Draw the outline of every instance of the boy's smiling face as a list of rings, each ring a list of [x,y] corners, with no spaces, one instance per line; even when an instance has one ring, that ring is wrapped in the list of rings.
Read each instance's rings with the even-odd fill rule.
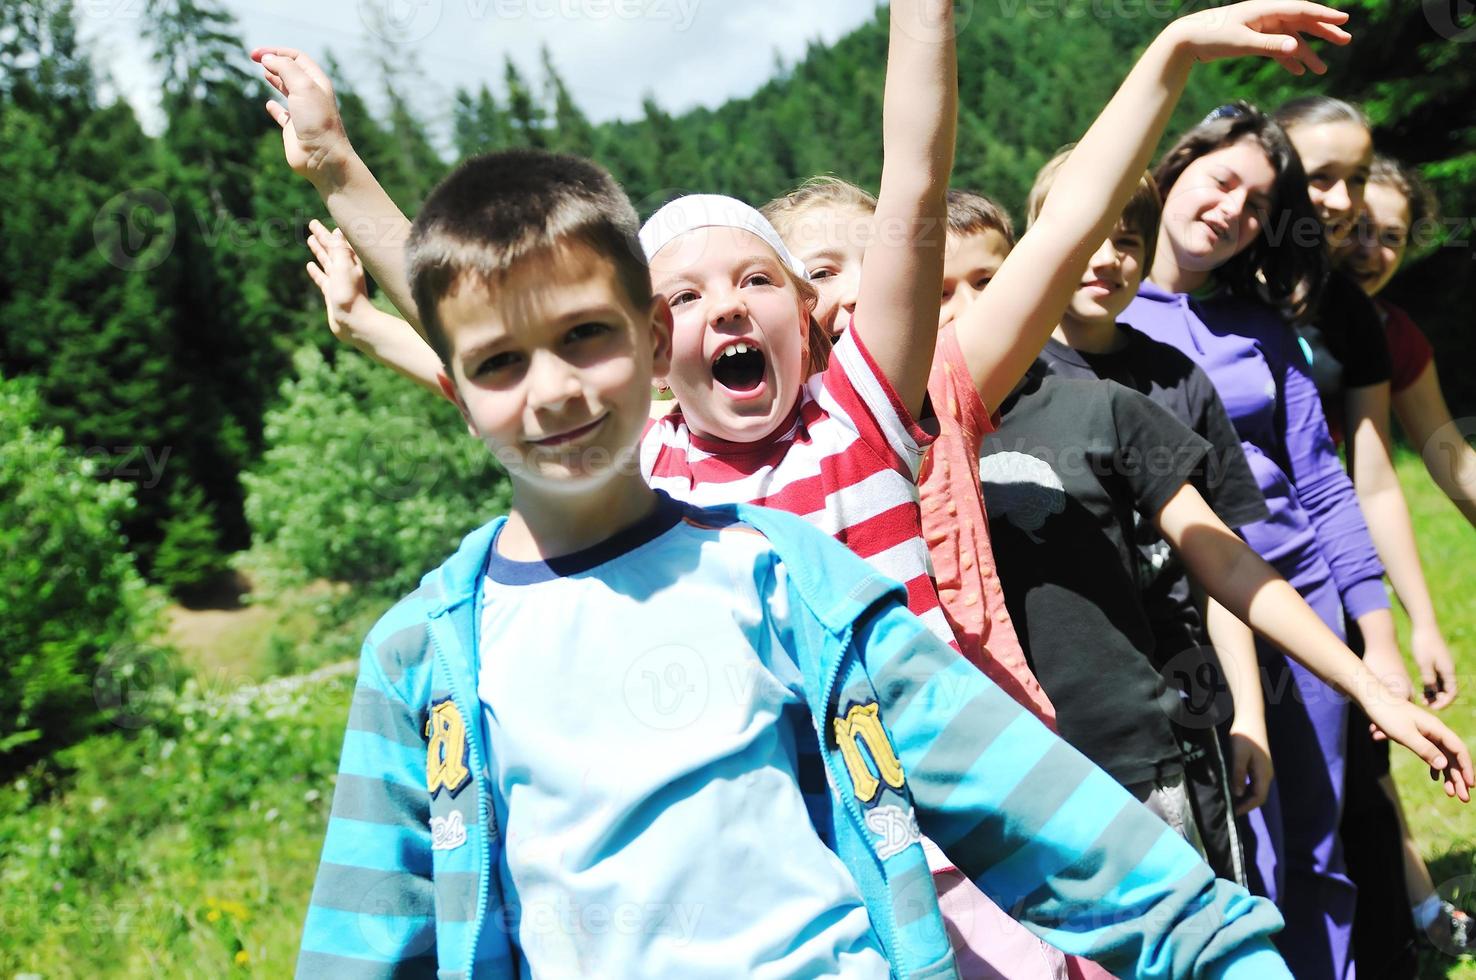
[[[449,346],[449,377],[442,385],[461,411],[472,433],[484,440],[518,483],[547,492],[574,493],[594,489],[633,463],[648,414],[652,376],[667,371],[670,355],[670,327],[663,304],[655,301],[645,310],[634,308],[610,261],[579,242],[565,242],[551,251],[522,260],[490,288],[465,277],[437,308]]]
[[[1142,234],[1120,222],[1090,259],[1079,286],[1073,295],[1064,317],[1085,324],[1114,323],[1136,294],[1142,280],[1145,251],[1145,240]]]

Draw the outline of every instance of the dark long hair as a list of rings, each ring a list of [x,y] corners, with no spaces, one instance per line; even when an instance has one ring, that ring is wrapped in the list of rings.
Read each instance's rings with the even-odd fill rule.
[[[1215,280],[1238,295],[1255,297],[1278,308],[1291,320],[1302,320],[1315,310],[1330,269],[1321,226],[1308,194],[1306,176],[1301,161],[1282,127],[1270,117],[1243,100],[1220,107],[1182,135],[1160,161],[1153,174],[1164,200],[1189,164],[1204,155],[1242,141],[1252,141],[1264,151],[1276,175],[1273,190],[1273,213],[1268,215],[1256,240],[1212,272]]]

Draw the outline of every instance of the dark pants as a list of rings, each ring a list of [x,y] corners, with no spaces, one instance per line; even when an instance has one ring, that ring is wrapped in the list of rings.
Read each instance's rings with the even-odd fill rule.
[[[1358,889],[1353,936],[1355,956],[1361,978],[1368,980],[1406,980],[1417,976],[1418,962],[1416,936],[1404,872],[1403,837],[1395,805],[1378,781],[1389,774],[1389,742],[1374,742],[1368,733],[1368,717],[1355,705],[1350,705],[1348,736],[1346,797],[1340,835],[1343,839],[1347,871]],[[1349,623],[1349,646],[1362,655],[1362,639],[1355,623]]]

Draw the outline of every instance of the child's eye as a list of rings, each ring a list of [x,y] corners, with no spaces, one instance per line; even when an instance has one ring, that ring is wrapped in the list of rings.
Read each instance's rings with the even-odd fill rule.
[[[669,298],[668,304],[673,307],[684,305],[697,300],[697,294],[692,290],[684,290],[675,294]]]
[[[743,285],[748,286],[767,286],[773,284],[773,279],[765,273],[756,273],[745,279]]]
[[[974,289],[977,291],[982,291],[992,280],[992,276],[981,276],[974,281]]]
[[[833,278],[836,274],[833,270],[822,268],[811,271],[809,275],[810,281],[815,282],[826,279]]]
[[[611,329],[609,325],[597,322],[588,322],[573,327],[566,336],[566,341],[571,343],[594,338],[608,333]]]
[[[478,364],[472,375],[474,377],[481,376],[492,372],[506,370],[516,366],[521,360],[521,355],[516,352],[502,352],[489,357]]]

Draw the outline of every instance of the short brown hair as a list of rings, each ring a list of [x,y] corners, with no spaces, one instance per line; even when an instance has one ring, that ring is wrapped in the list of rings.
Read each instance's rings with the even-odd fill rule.
[[[632,306],[643,310],[652,300],[649,270],[638,241],[639,219],[626,194],[606,170],[583,158],[529,149],[518,149],[475,156],[462,163],[433,190],[414,221],[407,247],[407,267],[412,294],[429,343],[444,363],[451,353],[437,307],[468,276],[491,288],[518,263],[534,256],[548,256],[560,245],[578,241],[611,262]]]
[[[970,190],[951,189],[946,193],[948,232],[955,235],[975,235],[994,230],[1004,238],[1008,247],[1012,249],[1016,243],[1012,220],[1006,210],[996,202],[984,195]]]
[[[1162,202],[1153,176],[1145,170],[1118,221],[1124,226],[1142,236],[1144,243],[1143,275],[1146,279],[1155,257],[1162,211]],[[1068,146],[1061,150],[1039,170],[1027,199],[1027,228],[1038,218],[1059,171],[1074,147]]]

